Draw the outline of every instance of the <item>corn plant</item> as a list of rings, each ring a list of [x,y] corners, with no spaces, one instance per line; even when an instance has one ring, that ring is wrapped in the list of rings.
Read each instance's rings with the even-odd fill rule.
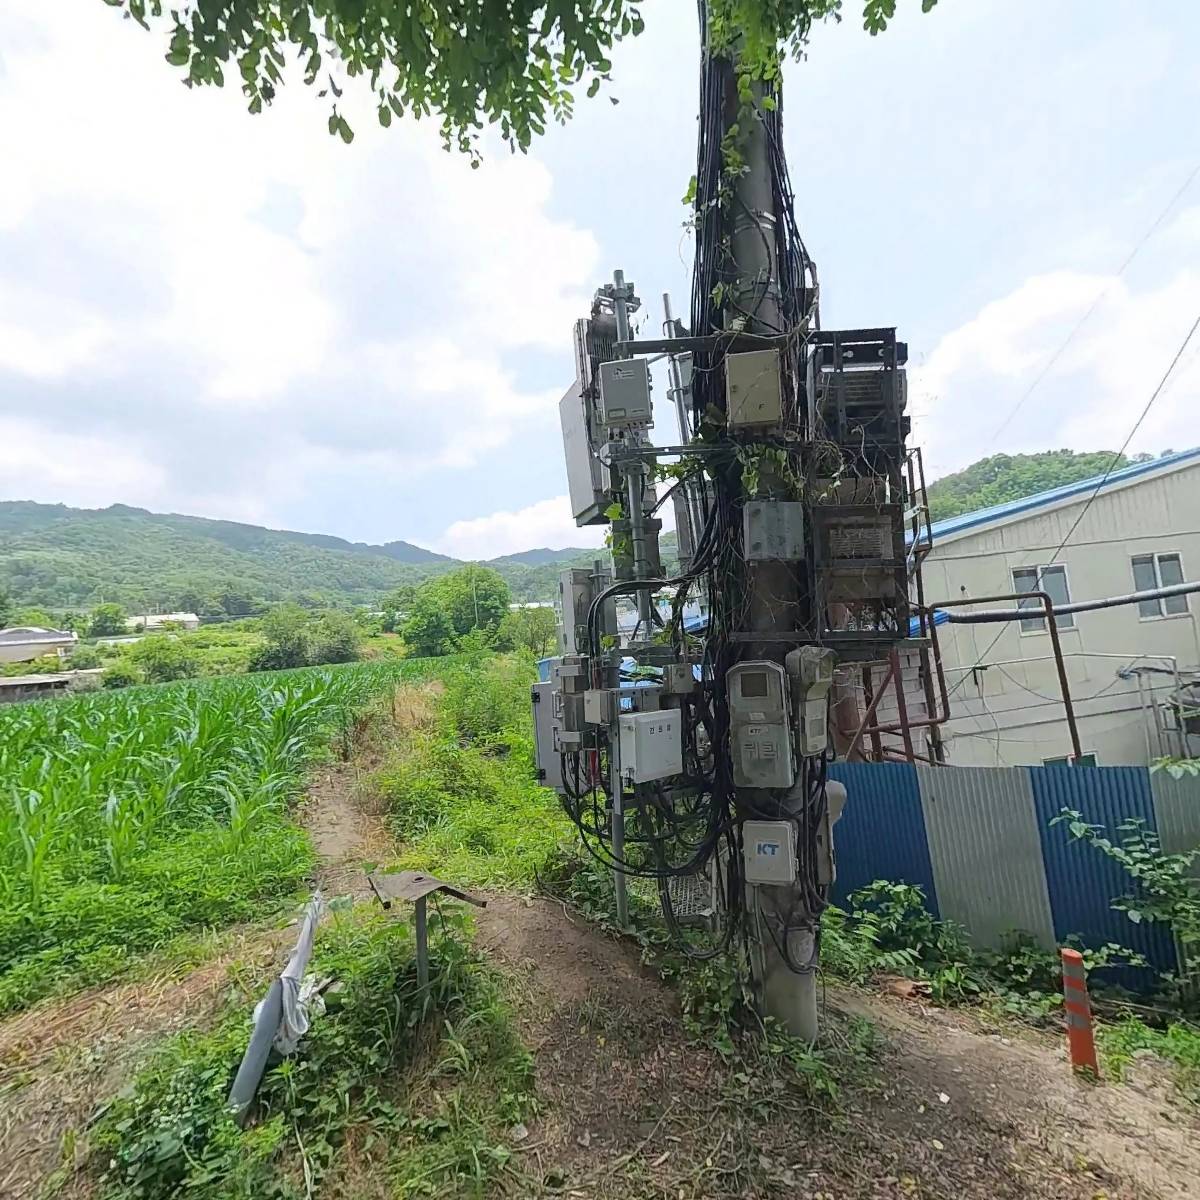
[[[309,852],[287,815],[313,760],[331,753],[331,744],[375,695],[388,693],[402,677],[429,671],[419,663],[353,665],[200,680],[7,706],[0,710],[0,1011],[32,998],[5,992],[7,973],[23,981],[22,956],[51,956],[61,974],[78,957],[96,963],[98,945],[142,948],[188,924],[240,919],[253,897],[291,892],[307,870]]]

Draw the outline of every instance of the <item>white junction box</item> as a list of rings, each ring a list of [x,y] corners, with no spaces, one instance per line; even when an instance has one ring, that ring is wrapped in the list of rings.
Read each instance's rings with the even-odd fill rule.
[[[805,553],[804,536],[804,504],[792,501],[760,500],[746,500],[743,510],[743,536],[745,556],[748,561],[795,561],[803,558]]]
[[[622,714],[619,719],[619,737],[620,773],[625,780],[636,783],[658,780],[683,773],[682,751],[681,716],[676,709]]]
[[[746,882],[752,884],[792,884],[796,878],[796,827],[792,821],[747,820],[742,825],[744,869]]]
[[[653,417],[648,367],[646,359],[635,358],[623,360],[614,360],[601,363],[599,369],[599,396],[598,417],[601,424],[611,429],[650,425]]]

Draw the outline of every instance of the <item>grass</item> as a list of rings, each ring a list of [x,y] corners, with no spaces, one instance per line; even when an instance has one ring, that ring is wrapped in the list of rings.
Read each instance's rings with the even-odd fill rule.
[[[331,753],[331,744],[347,754],[365,704],[397,681],[444,669],[445,664],[413,662],[382,666],[357,665],[174,684],[7,707],[0,716],[0,1013],[22,1007],[56,989],[113,978],[138,957],[193,930],[259,917],[271,903],[293,894],[314,865],[309,840],[290,815],[310,763]]]
[[[415,728],[374,777],[370,788],[386,803],[392,829],[405,846],[398,866],[426,870],[463,885],[531,887],[573,832],[553,793],[535,783],[529,711],[529,685],[537,676],[532,658],[515,655],[454,667],[442,676],[445,687],[431,720]]]
[[[1200,1027],[1185,1021],[1168,1021],[1162,1028],[1153,1028],[1138,1018],[1130,1016],[1119,1023],[1099,1026],[1099,1047],[1105,1072],[1116,1079],[1122,1079],[1140,1051],[1149,1052],[1169,1065],[1174,1084],[1180,1093],[1194,1104],[1200,1105]]]
[[[531,1066],[494,979],[466,947],[460,918],[433,924],[431,982],[425,994],[416,985],[409,924],[359,911],[334,915],[318,939],[311,969],[338,982],[296,1057],[278,1062],[264,1076],[249,1128],[238,1128],[225,1105],[228,1089],[246,1043],[245,1007],[231,1007],[209,1032],[180,1034],[161,1045],[150,1062],[100,1116],[91,1140],[91,1162],[105,1200],[155,1200],[183,1193],[201,1200],[283,1200],[316,1193],[351,1194],[363,1169],[395,1195],[449,1195],[469,1181],[480,1188],[509,1162],[503,1131],[531,1111]]]

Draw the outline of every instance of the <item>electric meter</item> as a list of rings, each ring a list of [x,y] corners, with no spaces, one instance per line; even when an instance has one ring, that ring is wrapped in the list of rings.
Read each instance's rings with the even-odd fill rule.
[[[802,756],[818,756],[826,751],[828,740],[827,718],[829,693],[832,683],[836,656],[833,651],[817,646],[804,646],[788,653],[785,659],[786,670],[791,677],[797,717],[799,751]]]
[[[741,787],[788,788],[795,782],[787,675],[781,664],[764,660],[743,662],[731,667],[726,676],[734,784]]]

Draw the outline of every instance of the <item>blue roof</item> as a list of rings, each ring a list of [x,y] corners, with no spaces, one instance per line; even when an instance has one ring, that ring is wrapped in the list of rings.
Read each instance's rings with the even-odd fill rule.
[[[1193,461],[1200,462],[1200,447],[1173,453],[1144,463],[1138,463],[1114,472],[1106,479],[1101,475],[1051,489],[1017,500],[963,514],[934,523],[931,527],[931,533],[935,546],[939,538],[961,534],[971,529],[1038,510],[1078,496],[1085,496],[1095,491],[1103,479],[1102,491],[1142,477],[1154,474],[1168,467]]]

